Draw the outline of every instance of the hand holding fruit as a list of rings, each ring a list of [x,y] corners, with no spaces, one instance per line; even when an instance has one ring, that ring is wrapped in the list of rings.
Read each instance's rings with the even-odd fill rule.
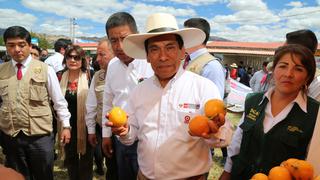
[[[205,116],[195,116],[189,123],[189,131],[190,135],[195,136],[197,136],[205,138],[210,138],[210,134],[214,134],[218,132],[219,128],[225,123],[225,115],[226,113],[223,101],[218,99],[212,99],[207,101],[204,108],[205,114]]]
[[[105,125],[109,127],[111,127],[112,133],[113,133],[120,136],[125,136],[128,132],[129,129],[127,123],[127,119],[128,117],[125,111],[119,107],[113,107],[106,116],[107,120],[108,118],[109,120]]]

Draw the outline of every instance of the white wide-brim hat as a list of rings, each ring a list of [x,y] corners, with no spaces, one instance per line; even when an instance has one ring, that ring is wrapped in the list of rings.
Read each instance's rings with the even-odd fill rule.
[[[175,17],[170,14],[162,13],[156,13],[148,17],[146,24],[146,33],[136,34],[132,34],[126,37],[123,42],[123,49],[126,54],[127,55],[133,58],[140,59],[146,59],[146,52],[144,44],[145,40],[149,39],[149,38],[161,35],[170,34],[176,34],[181,36],[184,42],[184,47],[187,48],[193,47],[200,44],[204,42],[206,35],[202,30],[195,28],[189,28],[179,29],[177,22]]]
[[[230,66],[230,67],[237,68],[238,67],[236,63],[232,63]]]

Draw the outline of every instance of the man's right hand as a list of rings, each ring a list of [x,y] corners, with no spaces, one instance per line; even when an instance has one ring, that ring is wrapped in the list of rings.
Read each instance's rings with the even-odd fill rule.
[[[111,137],[103,137],[102,144],[103,153],[109,158],[111,158],[113,154],[113,148],[112,141]]]
[[[98,144],[97,137],[96,139],[96,134],[88,134],[88,140],[91,146],[94,147]]]

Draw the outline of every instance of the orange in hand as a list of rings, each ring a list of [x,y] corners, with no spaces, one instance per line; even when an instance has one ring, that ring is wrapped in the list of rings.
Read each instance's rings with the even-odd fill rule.
[[[203,133],[209,133],[210,131],[210,129],[208,123],[209,119],[205,116],[198,115],[193,118],[192,119],[189,123],[189,129],[192,134],[198,136],[202,136]]]
[[[224,103],[222,100],[216,99],[211,99],[209,100],[205,103],[205,105],[204,110],[205,114],[209,119],[213,119],[215,117],[220,113],[226,114]]]
[[[114,107],[109,111],[109,115],[108,117],[109,121],[113,123],[113,125],[118,127],[121,126],[125,125],[127,121],[127,115],[125,111],[119,107]]]

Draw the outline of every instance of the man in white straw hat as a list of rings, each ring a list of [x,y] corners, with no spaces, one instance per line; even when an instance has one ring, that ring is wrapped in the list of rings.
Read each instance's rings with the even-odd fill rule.
[[[206,101],[210,99],[221,99],[218,89],[214,83],[207,79],[189,71],[185,71],[180,64],[184,59],[185,55],[185,48],[192,47],[203,42],[205,37],[204,31],[194,28],[187,28],[179,30],[177,24],[175,17],[169,14],[157,13],[148,17],[146,25],[147,33],[139,34],[133,34],[126,37],[123,42],[123,46],[125,53],[134,58],[147,58],[156,74],[138,85],[132,92],[129,98],[128,107],[128,124],[120,127],[113,127],[112,123],[108,121],[107,126],[112,126],[112,132],[120,136],[119,138],[122,143],[130,145],[138,138],[138,162],[140,168],[137,179],[189,179],[204,180],[209,172],[212,161],[210,151],[210,145],[217,140],[212,135],[213,122],[209,121],[210,129],[210,133],[203,133],[201,137],[191,136],[188,132],[188,124],[190,119],[197,115],[203,114],[203,107]],[[224,120],[224,115],[220,114],[217,118]]]
[[[108,67],[106,76],[103,97],[103,103],[102,124],[104,124],[107,120],[105,116],[111,109],[114,106],[118,106],[125,109],[128,103],[128,97],[132,90],[143,80],[150,77],[154,74],[150,65],[146,60],[139,60],[129,56],[123,50],[123,39],[130,34],[138,33],[136,23],[133,17],[129,14],[125,12],[117,12],[109,17],[106,23],[106,32],[113,51],[116,58],[111,60],[112,62]],[[131,180],[135,179],[138,171],[137,152],[137,141],[130,146],[126,146],[119,142],[118,138],[113,138],[110,127],[103,126],[103,143],[102,141],[103,152],[109,157],[116,157],[118,177],[119,180]],[[107,175],[115,169],[112,159],[109,167],[107,167]],[[114,178],[106,178],[110,180]]]

